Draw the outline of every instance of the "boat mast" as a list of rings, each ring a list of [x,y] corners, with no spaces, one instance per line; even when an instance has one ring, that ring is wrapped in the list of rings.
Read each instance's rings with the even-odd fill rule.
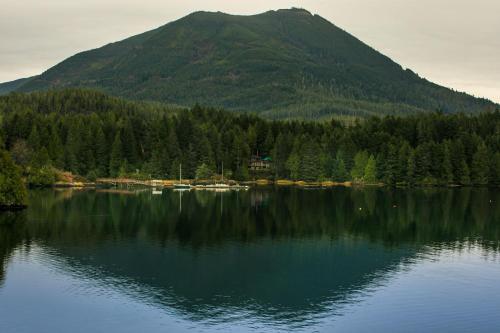
[[[224,183],[224,174],[223,161],[222,164],[222,183]]]
[[[182,164],[179,164],[179,179],[181,185],[182,183]]]

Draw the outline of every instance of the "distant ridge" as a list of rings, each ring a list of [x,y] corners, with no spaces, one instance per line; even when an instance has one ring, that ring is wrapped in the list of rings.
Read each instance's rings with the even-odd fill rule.
[[[21,85],[36,77],[29,77],[27,78],[23,78],[3,83],[0,83],[0,95],[4,95],[14,91],[20,87]]]
[[[197,103],[239,111],[249,111],[273,118],[300,118],[359,117],[388,114],[403,114],[439,110],[445,112],[473,112],[493,110],[499,106],[493,102],[450,90],[423,79],[410,70],[405,70],[399,65],[323,18],[304,9],[294,8],[271,11],[249,17],[209,12],[197,12],[153,30],[92,50],[77,54],[56,65],[37,77],[6,86],[0,84],[0,91],[29,91],[81,86],[101,89],[112,94],[133,99],[150,100],[189,106]]]

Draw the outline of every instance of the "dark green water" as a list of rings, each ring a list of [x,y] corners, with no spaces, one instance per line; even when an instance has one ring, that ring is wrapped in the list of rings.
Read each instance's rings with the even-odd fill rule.
[[[150,192],[116,193],[92,191],[34,191],[30,193],[30,208],[22,213],[0,214],[0,332],[263,332],[286,331],[324,332],[338,331],[461,332],[498,332],[500,321],[500,191],[489,189],[438,189],[416,190],[358,189],[301,190],[268,188],[237,192],[179,192],[164,190],[161,196]]]

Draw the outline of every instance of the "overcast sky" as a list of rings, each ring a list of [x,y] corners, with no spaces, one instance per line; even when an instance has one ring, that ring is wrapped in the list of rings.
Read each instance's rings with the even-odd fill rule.
[[[238,1],[234,0],[58,0],[23,0],[13,1],[3,0],[0,9],[0,82],[38,74],[75,53],[97,47],[154,28],[198,10],[220,11],[236,14],[255,14],[272,9],[302,7],[329,20],[393,59],[404,67],[408,67],[427,79],[446,86],[500,102],[500,0],[307,0],[303,1],[267,0]]]

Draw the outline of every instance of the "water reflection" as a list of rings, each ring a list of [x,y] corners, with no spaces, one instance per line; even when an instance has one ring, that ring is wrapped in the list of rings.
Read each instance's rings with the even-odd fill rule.
[[[65,191],[35,191],[30,193],[30,207],[27,212],[0,216],[0,279],[5,280],[5,271],[13,252],[20,250],[29,252],[36,243],[38,259],[66,274],[133,296],[145,303],[177,311],[185,320],[216,325],[223,322],[240,321],[250,317],[290,328],[299,328],[319,322],[326,316],[340,314],[344,305],[355,303],[358,298],[426,256],[445,251],[459,252],[479,248],[485,256],[497,256],[500,242],[500,212],[498,191],[486,189],[420,189],[411,191],[378,189],[338,189],[311,191],[286,188],[217,193],[198,191],[182,193],[164,190],[162,195],[154,195],[150,192]]]

